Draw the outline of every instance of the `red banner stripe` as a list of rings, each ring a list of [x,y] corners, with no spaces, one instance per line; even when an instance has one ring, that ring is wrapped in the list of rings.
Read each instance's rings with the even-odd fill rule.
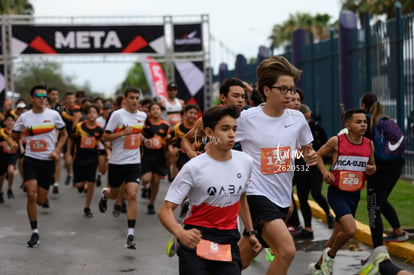
[[[141,37],[143,36],[136,36],[133,41],[121,52],[126,53],[133,53],[143,48],[148,45],[147,41],[146,41]]]
[[[40,52],[48,54],[56,54],[56,51],[50,46],[40,37],[37,37],[28,45],[32,48]]]

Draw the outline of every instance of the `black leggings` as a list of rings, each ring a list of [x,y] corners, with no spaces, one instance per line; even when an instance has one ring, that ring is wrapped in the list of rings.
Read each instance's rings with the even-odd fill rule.
[[[299,200],[304,221],[306,227],[311,227],[312,216],[311,209],[308,202],[309,192],[313,198],[319,205],[324,211],[328,216],[330,213],[328,202],[321,192],[323,181],[323,177],[322,175],[316,166],[311,166],[308,171],[295,172],[294,179],[293,179],[297,186],[297,193]]]
[[[383,245],[383,226],[381,214],[383,214],[394,230],[395,229],[401,227],[397,214],[394,208],[388,200],[388,198],[401,174],[404,162],[403,158],[398,160],[385,163],[377,160],[375,160],[377,168],[376,173],[368,178],[367,183],[367,205],[370,228],[374,248]]]

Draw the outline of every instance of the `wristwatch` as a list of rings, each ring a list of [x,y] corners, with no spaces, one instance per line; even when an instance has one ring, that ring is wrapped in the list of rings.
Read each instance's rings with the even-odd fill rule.
[[[243,232],[243,236],[248,236],[257,235],[258,234],[257,230],[248,231],[244,230]]]

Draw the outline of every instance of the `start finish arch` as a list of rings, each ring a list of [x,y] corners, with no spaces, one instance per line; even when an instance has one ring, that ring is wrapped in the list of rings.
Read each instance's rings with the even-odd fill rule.
[[[1,44],[0,51],[0,107],[7,91],[14,91],[13,72],[13,65],[19,62],[48,62],[52,61],[60,63],[71,62],[87,63],[108,62],[138,62],[148,69],[147,79],[154,95],[165,92],[166,86],[166,81],[176,81],[180,87],[178,96],[186,102],[197,103],[202,109],[211,106],[210,90],[211,92],[212,70],[210,64],[210,36],[208,15],[190,15],[188,16],[112,17],[42,17],[20,16],[0,16],[1,26],[0,38]],[[158,77],[156,69],[151,74],[152,65],[165,62],[165,78]]]

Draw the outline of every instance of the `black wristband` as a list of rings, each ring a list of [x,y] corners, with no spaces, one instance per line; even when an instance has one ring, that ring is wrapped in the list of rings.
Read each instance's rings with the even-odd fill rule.
[[[248,231],[244,230],[243,232],[243,236],[248,236],[257,235],[258,234],[257,230]]]

